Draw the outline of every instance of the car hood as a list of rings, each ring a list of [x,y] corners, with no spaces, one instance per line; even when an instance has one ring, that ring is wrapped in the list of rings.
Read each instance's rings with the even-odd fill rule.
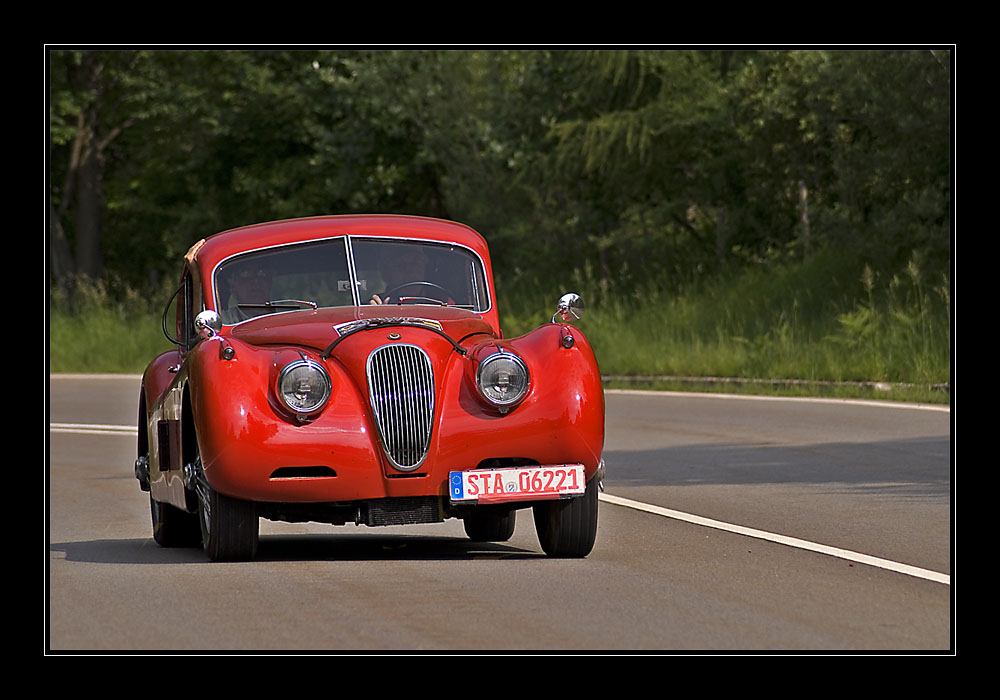
[[[458,343],[471,336],[484,334],[493,338],[497,334],[480,315],[463,309],[417,305],[397,306],[373,306],[327,308],[266,315],[234,326],[230,331],[231,337],[255,346],[272,345],[299,345],[323,350],[339,337],[351,331],[357,325],[388,320],[398,320],[415,325],[426,323],[437,328]]]

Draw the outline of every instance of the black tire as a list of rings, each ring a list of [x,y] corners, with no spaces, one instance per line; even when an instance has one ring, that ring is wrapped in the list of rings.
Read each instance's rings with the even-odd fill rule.
[[[536,531],[540,545],[545,553],[551,557],[572,558],[586,557],[592,551],[596,538],[598,515],[598,479],[594,478],[588,484],[584,495],[573,499],[541,502],[532,507]]]
[[[507,542],[512,536],[515,528],[516,518],[516,511],[512,509],[500,508],[488,506],[482,506],[465,517],[463,521],[466,534],[472,540],[478,542]]]
[[[245,561],[255,558],[259,538],[259,518],[255,503],[231,498],[219,493],[206,484],[202,483],[198,486],[199,504],[199,518],[202,544],[205,552],[212,561]]]
[[[150,507],[154,542],[163,547],[196,547],[200,545],[201,535],[197,514],[185,512],[169,504],[156,501],[150,495]]]

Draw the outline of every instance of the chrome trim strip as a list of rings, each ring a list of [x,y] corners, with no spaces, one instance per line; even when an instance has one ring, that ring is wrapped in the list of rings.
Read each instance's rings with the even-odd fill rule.
[[[360,291],[358,287],[358,281],[351,239],[351,235],[345,235],[345,249],[347,258],[349,281],[351,288],[353,302],[355,306],[361,306],[360,295]]]

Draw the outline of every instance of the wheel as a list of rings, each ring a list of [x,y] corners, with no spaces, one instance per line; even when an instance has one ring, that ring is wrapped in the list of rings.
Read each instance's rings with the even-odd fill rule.
[[[203,488],[199,488],[199,503],[202,546],[212,561],[246,561],[255,557],[259,536],[259,520],[255,504],[251,502],[234,499],[219,493],[207,485]],[[207,491],[203,497],[202,491]]]
[[[596,538],[598,515],[598,479],[594,478],[589,482],[583,495],[574,499],[550,501],[535,504],[532,508],[537,535],[543,551],[549,556],[567,558],[587,556],[593,548]]]
[[[156,501],[150,495],[150,508],[154,541],[162,547],[197,547],[200,543],[201,535],[197,515],[183,511],[169,504]]]
[[[212,561],[244,561],[252,559],[256,553],[259,537],[259,519],[256,506],[253,502],[234,499],[219,493],[210,487],[202,476],[198,481],[196,490],[198,494],[201,537],[204,550]]]
[[[475,542],[505,542],[511,538],[515,529],[516,511],[512,509],[498,508],[486,506],[482,506],[472,513],[465,517],[463,521],[466,534]]]

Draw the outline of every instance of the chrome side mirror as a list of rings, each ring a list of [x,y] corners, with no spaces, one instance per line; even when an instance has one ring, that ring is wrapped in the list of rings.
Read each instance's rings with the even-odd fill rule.
[[[196,317],[194,321],[195,330],[201,338],[206,339],[214,336],[221,330],[222,324],[218,313],[212,310],[206,310],[199,313]]]
[[[566,293],[559,300],[557,309],[552,318],[552,323],[555,323],[558,317],[567,322],[578,320],[582,317],[584,310],[584,303],[582,299],[578,294],[572,293]]]

